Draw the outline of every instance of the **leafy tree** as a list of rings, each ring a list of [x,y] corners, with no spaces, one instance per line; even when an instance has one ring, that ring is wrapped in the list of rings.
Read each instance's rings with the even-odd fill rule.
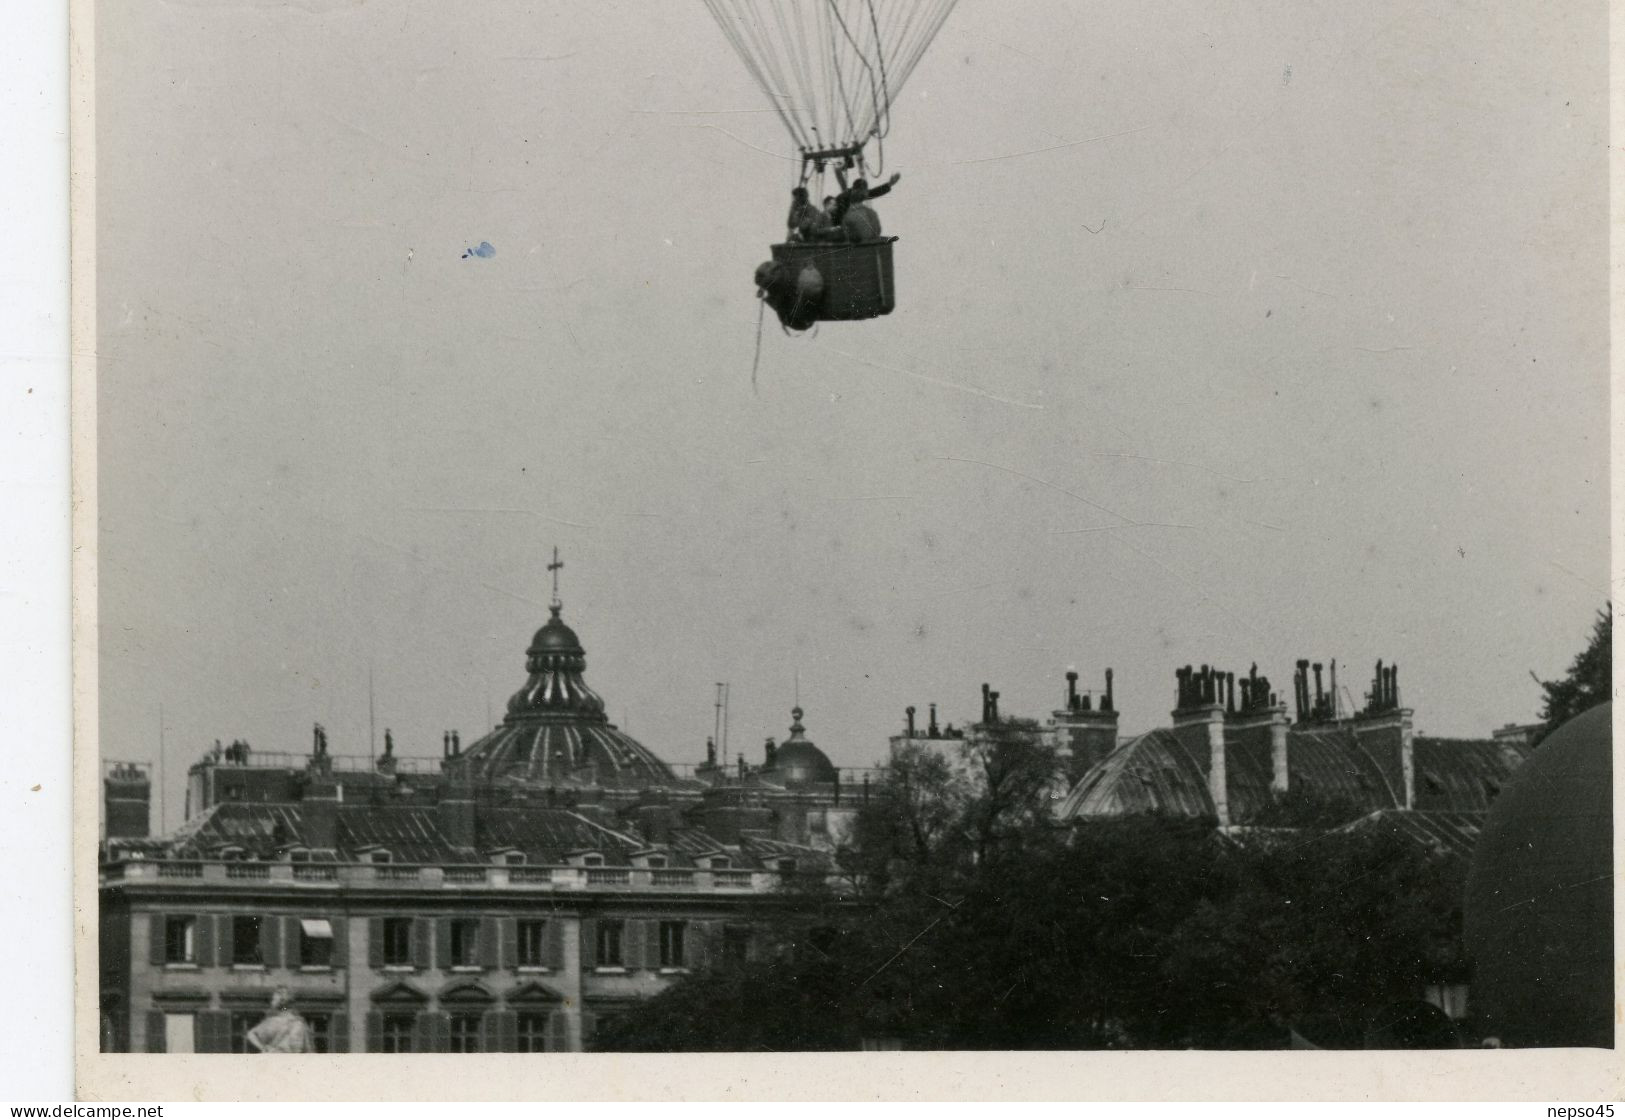
[[[1047,811],[1055,758],[1028,729],[1014,723],[948,752],[909,744],[897,753],[892,779],[876,790],[857,822],[846,884],[800,883],[757,915],[764,954],[688,978],[625,1015],[597,1041],[602,1048],[636,1050],[832,1050],[857,1048],[866,1037],[897,1038],[910,1047],[978,1049],[1152,1047],[1242,1048],[1284,1045],[1291,1024],[1331,1042],[1358,1045],[1371,1010],[1399,998],[1415,998],[1421,982],[1459,965],[1458,907],[1463,869],[1395,836],[1341,827],[1348,807],[1306,797],[1281,800],[1277,828],[1224,839],[1206,822],[1145,816],[1057,825]]]
[[[1611,646],[1612,614],[1610,602],[1597,614],[1588,646],[1577,655],[1562,679],[1540,682],[1545,697],[1540,716],[1546,725],[1537,738],[1537,743],[1569,719],[1598,704],[1612,698]]]

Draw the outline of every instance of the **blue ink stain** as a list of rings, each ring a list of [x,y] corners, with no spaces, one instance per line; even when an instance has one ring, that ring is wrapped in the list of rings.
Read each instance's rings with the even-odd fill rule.
[[[471,256],[486,259],[493,257],[496,252],[495,248],[487,241],[483,241],[476,247],[467,249],[461,259],[467,259]]]

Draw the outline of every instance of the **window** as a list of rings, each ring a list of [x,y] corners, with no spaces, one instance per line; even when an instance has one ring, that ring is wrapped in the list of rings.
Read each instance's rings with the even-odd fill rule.
[[[723,928],[723,958],[730,963],[743,963],[748,959],[750,932],[746,927],[730,925]]]
[[[312,1052],[319,1053],[332,1053],[332,1025],[331,1014],[327,1012],[316,1012],[303,1014],[309,1029]]]
[[[729,857],[723,856],[712,857],[709,866],[713,869],[730,869],[732,865]]]
[[[517,943],[518,965],[522,967],[538,967],[546,965],[546,922],[542,920],[519,920],[517,924]]]
[[[247,1042],[247,1033],[267,1016],[263,1010],[253,1010],[249,1011],[235,1010],[230,1013],[230,1045],[232,1053],[255,1053]]]
[[[777,868],[779,872],[786,874],[792,874],[796,872],[797,868],[797,861],[793,858],[785,858],[778,861]]]
[[[652,869],[665,869],[668,865],[668,861],[666,857],[662,855],[652,855],[647,858],[647,866]]]
[[[449,960],[452,967],[465,967],[478,966],[478,960],[480,923],[479,919],[454,919],[449,924]]]
[[[525,864],[526,858],[524,852],[509,852],[504,854],[503,861],[507,866],[520,866]]]
[[[308,849],[298,848],[289,851],[288,856],[290,862],[297,863],[306,863],[310,862],[310,853]]]
[[[547,1051],[546,1042],[548,1013],[528,1011],[517,1014],[517,1050],[521,1053],[541,1053]]]
[[[387,1012],[382,1015],[380,1029],[380,1053],[412,1053],[412,1036],[415,1017],[412,1012]]]
[[[411,946],[412,918],[391,917],[383,920],[383,961],[386,966],[410,966],[412,962]]]
[[[371,853],[369,857],[370,862],[374,864],[387,864],[392,862],[392,857],[390,852],[382,850],[378,850]]]
[[[664,921],[659,923],[659,958],[661,968],[679,968],[685,965],[685,945],[686,923],[679,921]]]
[[[196,964],[196,919],[191,916],[169,916],[165,918],[164,931],[164,960],[166,964]]]
[[[165,1013],[164,1018],[164,1034],[165,1053],[195,1053],[195,1019],[193,1013]]]
[[[601,867],[604,863],[603,856],[594,854],[592,855],[587,855],[583,857],[583,865],[587,867]]]
[[[299,919],[299,954],[301,968],[328,968],[332,966],[333,946],[333,934],[331,923],[326,919]]]
[[[480,1040],[481,1015],[477,1013],[455,1013],[450,1016],[449,1050],[454,1053],[477,1053],[481,1051]]]
[[[597,965],[604,967],[616,967],[623,965],[622,948],[624,922],[617,920],[605,920],[599,922],[597,928]]]
[[[260,943],[262,919],[258,916],[237,916],[232,919],[232,964],[239,966],[260,966],[264,964]]]

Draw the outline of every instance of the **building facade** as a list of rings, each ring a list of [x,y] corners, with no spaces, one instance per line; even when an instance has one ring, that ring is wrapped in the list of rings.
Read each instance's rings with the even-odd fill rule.
[[[333,757],[319,725],[306,757],[263,754],[240,742],[212,750],[189,770],[186,821],[168,837],[147,837],[150,777],[139,763],[108,766],[100,896],[100,979],[104,1049],[137,1052],[240,1052],[275,991],[283,988],[312,1027],[316,1048],[334,1052],[536,1052],[590,1050],[597,1028],[633,1003],[716,961],[760,952],[760,922],[785,905],[786,889],[832,874],[831,850],[867,789],[870,773],[838,771],[807,737],[798,706],[785,744],[768,742],[761,765],[719,766],[714,755],[683,776],[605,718],[603,701],[584,683],[585,653],[557,603],[526,651],[527,681],[510,699],[503,723],[464,750],[456,732],[445,733],[441,760],[397,758],[389,734],[378,760]]]

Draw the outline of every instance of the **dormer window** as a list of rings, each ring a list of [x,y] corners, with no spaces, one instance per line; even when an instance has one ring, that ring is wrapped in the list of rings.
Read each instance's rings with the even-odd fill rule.
[[[369,853],[367,858],[369,863],[378,864],[388,864],[392,862],[392,855],[388,850],[379,849]]]
[[[504,853],[502,857],[502,862],[508,866],[521,866],[525,864],[527,858],[523,852],[512,851]]]
[[[582,857],[583,866],[590,867],[602,867],[604,864],[604,856],[597,854],[587,854]]]
[[[710,858],[709,866],[714,870],[721,869],[730,869],[732,865],[731,859],[726,856],[721,855]]]
[[[218,857],[222,860],[231,861],[242,861],[246,859],[246,853],[243,848],[236,846],[227,846],[219,849],[217,853]]]
[[[784,858],[777,861],[777,868],[779,872],[788,874],[793,873],[797,870],[797,861],[793,858]]]
[[[666,856],[662,855],[651,855],[646,858],[647,867],[654,869],[665,869],[668,865],[668,860]]]
[[[311,859],[311,855],[309,849],[305,848],[293,848],[288,850],[287,854],[289,862],[296,863],[308,863]]]

